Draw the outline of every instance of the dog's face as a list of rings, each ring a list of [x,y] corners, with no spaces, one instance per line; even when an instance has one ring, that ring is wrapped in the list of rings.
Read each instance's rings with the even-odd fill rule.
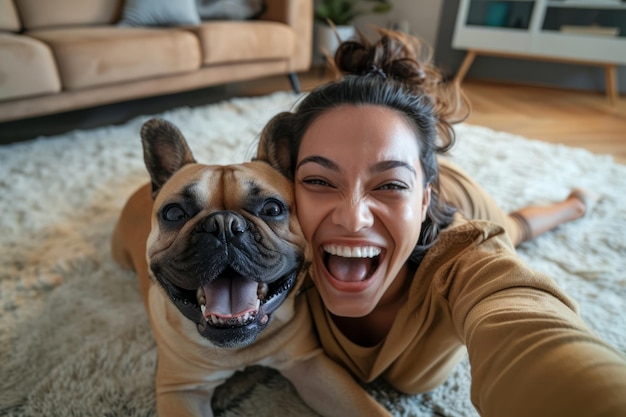
[[[304,261],[305,242],[295,216],[292,183],[268,165],[260,161],[236,165],[210,166],[196,163],[179,131],[166,121],[152,120],[145,124],[142,133],[146,163],[152,179],[154,200],[151,231],[147,244],[147,257],[152,276],[162,287],[171,301],[185,317],[195,323],[199,333],[215,345],[226,348],[243,347],[253,342],[270,321],[272,314],[282,303],[295,283]]]

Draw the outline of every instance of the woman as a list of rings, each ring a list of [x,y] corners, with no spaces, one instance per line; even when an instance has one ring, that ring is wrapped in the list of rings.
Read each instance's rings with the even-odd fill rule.
[[[311,91],[293,111],[275,116],[262,132],[258,157],[267,160],[294,181],[299,221],[312,250],[311,279],[315,285],[306,292],[322,344],[327,353],[365,383],[380,377],[402,392],[420,394],[442,383],[468,350],[472,373],[472,401],[482,416],[626,416],[626,358],[591,332],[579,316],[574,305],[552,280],[528,268],[515,254],[514,245],[584,214],[586,194],[574,191],[565,201],[546,207],[530,207],[507,216],[464,172],[437,156],[454,145],[453,120],[467,106],[457,86],[447,87],[428,59],[421,61],[418,41],[398,33],[381,31],[382,38],[373,45],[364,40],[342,43],[334,59],[338,69],[348,75]]]

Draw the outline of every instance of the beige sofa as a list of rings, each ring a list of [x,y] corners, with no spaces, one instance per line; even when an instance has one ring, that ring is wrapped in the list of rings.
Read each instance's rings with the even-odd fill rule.
[[[313,0],[265,0],[266,10],[259,18],[248,20],[211,20],[192,26],[164,27],[118,27],[125,0],[0,0],[0,122],[45,115],[145,97],[179,92],[220,84],[279,74],[290,75],[294,89],[298,88],[296,73],[310,69],[312,48]]]

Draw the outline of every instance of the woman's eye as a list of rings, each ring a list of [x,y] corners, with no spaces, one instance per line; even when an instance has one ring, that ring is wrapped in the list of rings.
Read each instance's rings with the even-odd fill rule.
[[[172,204],[167,206],[163,209],[162,216],[163,219],[170,222],[178,222],[186,219],[189,217],[182,207],[176,204]]]
[[[387,183],[378,188],[381,190],[404,190],[408,188],[406,185],[399,183]]]
[[[272,200],[265,203],[260,213],[261,215],[274,217],[278,216],[282,214],[284,210],[283,206],[277,201]]]
[[[309,179],[306,179],[302,180],[302,183],[312,185],[325,186],[329,186],[331,185],[327,182],[321,179],[313,178]]]

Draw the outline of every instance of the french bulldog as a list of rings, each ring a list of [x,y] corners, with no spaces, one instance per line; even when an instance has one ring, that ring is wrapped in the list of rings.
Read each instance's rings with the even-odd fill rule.
[[[215,389],[237,371],[254,364],[275,368],[291,382],[306,404],[323,416],[390,416],[388,412],[362,389],[346,370],[328,358],[322,351],[310,317],[305,295],[301,294],[308,259],[307,246],[296,217],[292,183],[267,163],[260,160],[235,165],[204,165],[196,162],[184,137],[175,126],[165,120],[151,119],[142,126],[141,133],[145,162],[151,181],[132,194],[123,209],[112,236],[112,256],[118,263],[135,271],[156,342],[158,361],[156,375],[157,412],[161,416],[212,416],[211,400]]]

